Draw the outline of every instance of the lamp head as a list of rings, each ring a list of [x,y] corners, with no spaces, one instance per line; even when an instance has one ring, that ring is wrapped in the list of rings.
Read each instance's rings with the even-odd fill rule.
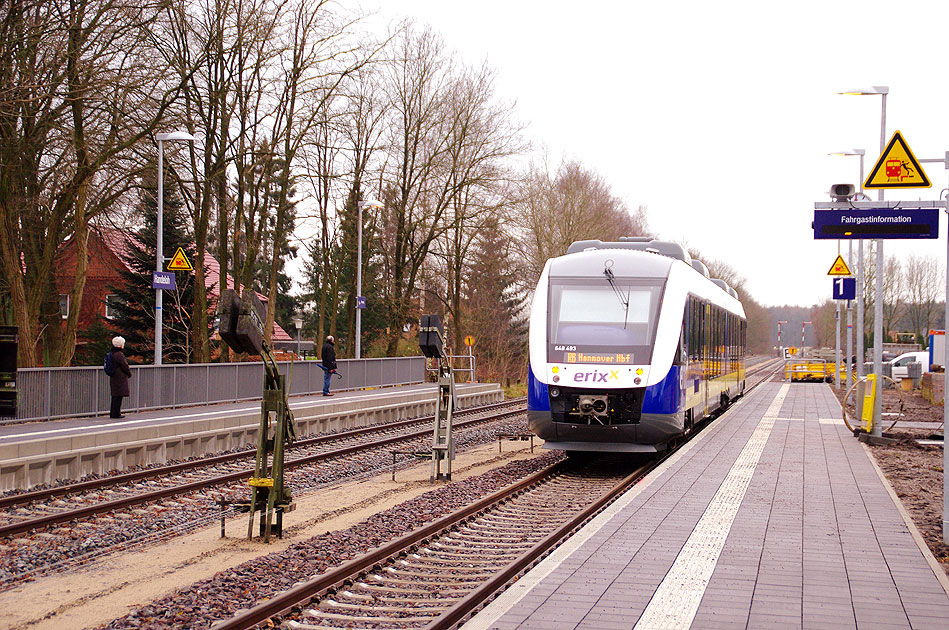
[[[840,156],[851,156],[856,155],[861,156],[865,155],[865,149],[844,149],[842,150],[828,153],[827,155]]]
[[[181,140],[195,141],[196,137],[186,132],[179,131],[168,133],[159,133],[155,136],[158,141]]]
[[[889,90],[888,86],[872,86],[868,88],[857,88],[838,92],[842,95],[884,95],[888,94]]]

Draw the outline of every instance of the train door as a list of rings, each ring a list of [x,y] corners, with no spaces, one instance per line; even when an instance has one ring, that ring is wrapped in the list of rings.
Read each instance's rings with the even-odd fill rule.
[[[702,382],[703,416],[707,416],[710,412],[709,399],[709,383],[713,370],[714,355],[712,350],[713,336],[711,309],[710,304],[703,304],[701,309],[702,315],[702,341],[701,346],[703,355],[702,362]]]

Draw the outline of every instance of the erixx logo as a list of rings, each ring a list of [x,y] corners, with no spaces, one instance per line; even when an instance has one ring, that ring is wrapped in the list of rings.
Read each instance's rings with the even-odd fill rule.
[[[619,378],[617,371],[611,369],[608,373],[595,370],[591,372],[579,372],[574,374],[573,380],[576,382],[592,382],[596,383],[601,382],[605,383],[611,380],[618,380]]]

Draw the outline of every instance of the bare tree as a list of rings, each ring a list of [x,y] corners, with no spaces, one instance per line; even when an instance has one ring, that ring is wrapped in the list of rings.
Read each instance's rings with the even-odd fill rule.
[[[453,347],[460,348],[465,334],[465,310],[462,306],[464,297],[470,290],[466,262],[475,239],[486,225],[495,225],[507,201],[505,196],[512,177],[506,164],[510,157],[523,151],[526,146],[519,136],[521,128],[511,120],[510,104],[495,102],[493,86],[493,73],[486,65],[478,69],[463,69],[452,79],[451,100],[451,124],[448,148],[448,181],[453,194],[445,216],[446,229],[435,248],[442,263],[444,291],[436,292],[450,318],[454,340]]]
[[[906,313],[913,332],[920,336],[925,337],[937,318],[938,311],[937,302],[944,292],[943,282],[945,275],[944,269],[935,256],[919,256],[914,254],[909,256],[903,269],[905,291]]]
[[[67,237],[75,242],[77,266],[73,284],[69,294],[71,307],[58,351],[47,348],[46,361],[56,365],[69,365],[75,351],[77,328],[88,264],[87,243],[90,222],[128,188],[137,171],[126,162],[135,155],[135,145],[150,133],[177,95],[178,83],[155,58],[151,44],[151,29],[164,3],[138,0],[12,0],[0,17],[0,159],[0,264],[10,292],[14,316],[21,338],[19,362],[23,366],[35,366],[41,303],[50,297],[54,260],[59,247]]]
[[[387,316],[389,322],[387,354],[395,355],[404,324],[408,322],[423,266],[434,241],[444,229],[443,219],[454,194],[447,167],[451,122],[448,102],[451,68],[441,40],[431,30],[417,31],[410,26],[400,34],[396,44],[395,61],[388,65],[386,87],[391,104],[387,137],[388,153],[384,207],[380,216],[384,233],[380,243],[387,282],[385,293]]]
[[[885,272],[883,278],[883,323],[884,339],[891,332],[896,332],[895,329],[902,316],[903,306],[903,298],[905,293],[904,276],[899,259],[895,256],[887,256],[885,262]]]
[[[644,235],[648,231],[645,208],[641,206],[634,212],[630,212],[625,202],[613,195],[609,185],[602,177],[575,161],[562,163],[553,178],[547,168],[534,169],[525,182],[525,188],[516,203],[518,226],[525,266],[524,280],[531,289],[536,283],[547,259],[564,254],[572,242],[585,239],[615,240],[622,236]]]

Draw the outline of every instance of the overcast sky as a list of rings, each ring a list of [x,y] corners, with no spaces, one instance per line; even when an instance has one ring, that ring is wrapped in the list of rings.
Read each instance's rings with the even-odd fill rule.
[[[474,65],[486,59],[498,72],[498,95],[513,101],[532,141],[547,146],[552,155],[575,159],[603,175],[630,207],[646,205],[650,227],[660,238],[682,242],[728,264],[748,279],[748,289],[760,303],[810,305],[831,297],[831,279],[826,275],[837,254],[837,241],[814,241],[810,227],[814,201],[827,201],[831,183],[858,183],[859,158],[825,155],[844,148],[865,148],[867,173],[879,156],[881,96],[838,96],[846,88],[888,85],[886,139],[898,128],[918,159],[942,158],[949,149],[949,1],[935,0],[915,2],[834,0],[785,2],[735,1],[482,0],[464,3],[441,0],[363,0],[363,7],[376,8],[379,23],[407,16],[431,25],[460,58]],[[938,241],[886,241],[885,253],[903,255],[916,251],[946,260],[946,221],[943,217]],[[886,192],[886,199],[937,199],[949,179],[943,164],[927,164],[933,188]]]

